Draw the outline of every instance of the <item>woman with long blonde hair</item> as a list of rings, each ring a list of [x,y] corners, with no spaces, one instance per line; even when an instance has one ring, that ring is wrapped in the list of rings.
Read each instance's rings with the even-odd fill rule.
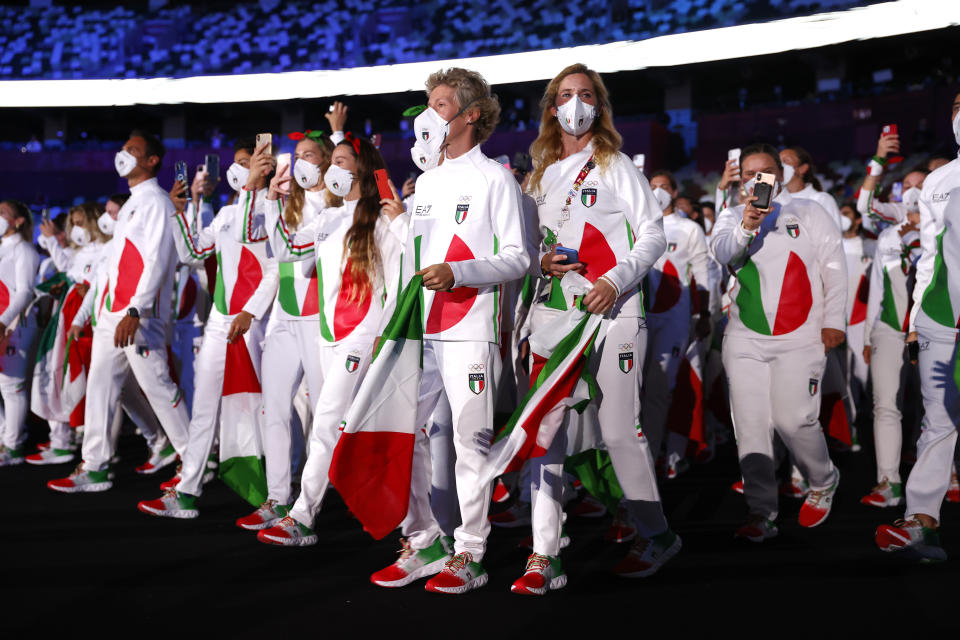
[[[88,322],[77,340],[64,341],[61,336],[71,325],[90,286],[94,283],[96,267],[102,257],[105,245],[110,236],[102,231],[98,223],[104,211],[102,206],[93,201],[69,208],[66,231],[68,242],[66,248],[60,245],[55,235],[56,227],[49,219],[42,222],[38,244],[50,254],[53,264],[63,276],[55,276],[53,285],[65,277],[65,286],[57,299],[56,308],[41,343],[50,350],[42,353],[34,369],[31,393],[31,410],[47,420],[50,428],[50,439],[48,445],[42,446],[38,452],[26,457],[26,462],[36,465],[59,464],[73,461],[78,443],[75,437],[77,427],[83,426],[85,405],[83,393],[65,393],[63,364],[65,360],[73,367],[85,369],[89,367],[92,329]]]
[[[614,128],[610,100],[600,75],[580,63],[566,67],[549,83],[541,101],[542,115],[539,136],[530,147],[534,166],[529,191],[537,201],[545,294],[532,310],[531,329],[533,333],[576,304],[603,317],[599,342],[595,342],[588,366],[600,389],[597,405],[600,430],[624,493],[626,511],[638,535],[627,557],[614,567],[614,573],[629,577],[650,575],[680,550],[681,541],[668,527],[660,504],[653,459],[644,435],[639,431],[641,370],[646,338],[639,283],[666,249],[660,209],[646,179],[619,150],[622,140]],[[559,559],[562,517],[560,491],[567,437],[562,427],[545,455],[532,461],[532,510],[534,553],[529,557],[524,575],[511,587],[515,593],[542,594],[567,583]],[[579,303],[560,287],[560,278],[574,270],[594,285]],[[532,376],[539,375],[539,367],[534,366]]]

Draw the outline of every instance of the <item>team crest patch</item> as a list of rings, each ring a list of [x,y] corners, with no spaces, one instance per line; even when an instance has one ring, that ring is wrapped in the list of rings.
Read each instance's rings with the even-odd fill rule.
[[[596,203],[597,199],[597,188],[584,188],[581,192],[581,201],[585,207],[592,207]]]
[[[468,214],[469,204],[458,204],[456,210],[455,219],[458,224],[462,224],[465,220]]]
[[[634,355],[632,351],[627,352],[623,352],[619,353],[619,367],[623,373],[629,373],[632,369],[634,365]]]
[[[818,390],[818,385],[819,381],[815,378],[809,378],[809,392],[811,396],[815,396]]]
[[[144,358],[148,357],[150,352],[149,348],[145,346],[138,346],[136,350],[137,354]]]
[[[482,363],[475,363],[470,365],[469,364],[468,382],[468,386],[473,393],[478,395],[485,389],[485,375],[484,370],[486,366]]]
[[[676,251],[677,247],[677,243],[675,242],[669,242],[667,248],[669,252],[673,252]]]
[[[797,224],[788,224],[786,227],[788,235],[792,238],[798,238],[800,234],[799,227]]]
[[[424,142],[428,141],[430,136],[429,130],[424,129],[421,133],[421,137]]]
[[[345,367],[348,372],[351,373],[355,372],[359,368],[360,359],[359,355],[351,353],[347,357],[345,363]]]

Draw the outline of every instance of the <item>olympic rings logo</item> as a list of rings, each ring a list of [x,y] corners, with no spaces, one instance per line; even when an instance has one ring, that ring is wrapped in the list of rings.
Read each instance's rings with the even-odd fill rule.
[[[468,195],[464,195],[459,197],[459,202],[469,202],[472,200],[472,196]]]
[[[480,372],[484,370],[485,369],[485,365],[481,363],[479,363],[469,364],[468,369],[473,372]]]
[[[631,343],[624,343],[619,345],[618,346],[619,350],[624,351],[629,350],[633,350],[635,344]]]

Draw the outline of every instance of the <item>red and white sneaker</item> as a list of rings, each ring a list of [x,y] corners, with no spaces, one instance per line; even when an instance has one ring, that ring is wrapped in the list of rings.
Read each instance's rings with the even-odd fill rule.
[[[446,561],[443,570],[432,577],[425,585],[425,590],[437,593],[454,594],[461,594],[473,589],[480,588],[488,582],[488,575],[480,564],[474,561],[471,552],[461,552]]]
[[[372,583],[382,587],[395,588],[404,586],[418,579],[436,574],[444,568],[451,555],[453,548],[453,538],[446,536],[440,536],[429,547],[419,550],[413,549],[407,539],[401,539],[402,546],[399,557],[393,564],[371,575],[370,579]]]
[[[835,471],[836,476],[832,485],[826,489],[817,491],[813,490],[809,491],[800,510],[798,520],[799,524],[804,527],[811,528],[820,525],[828,516],[831,510],[833,498],[839,482],[839,471]]]
[[[281,505],[275,500],[269,499],[263,503],[252,514],[239,518],[236,522],[238,527],[249,530],[261,530],[269,528],[288,515],[289,511],[289,505]]]
[[[790,481],[780,486],[779,491],[780,495],[795,499],[803,499],[809,491],[809,486],[806,481],[801,478],[791,477]]]
[[[57,449],[47,448],[30,455],[26,456],[25,460],[28,464],[37,465],[63,464],[73,461],[76,455],[74,451]]]
[[[903,501],[903,490],[902,483],[895,483],[889,482],[885,476],[880,483],[872,489],[871,493],[861,499],[861,503],[866,505],[878,507],[887,507],[898,506]]]
[[[152,515],[180,519],[192,519],[198,517],[199,512],[196,506],[196,497],[178,493],[174,488],[166,491],[159,499],[138,502],[139,511]]]
[[[488,519],[493,526],[504,528],[515,528],[529,525],[531,522],[531,509],[530,504],[518,502],[506,510],[498,513],[489,515]]]
[[[960,502],[960,482],[958,482],[958,477],[955,467],[951,474],[950,484],[946,496],[946,502],[956,503]]]
[[[507,501],[511,496],[509,489],[502,479],[498,478],[495,484],[492,496],[492,501],[495,503],[502,503]]]
[[[587,518],[599,518],[605,516],[607,512],[606,507],[598,500],[592,496],[587,495],[575,506],[569,512],[571,516]]]
[[[108,490],[112,487],[112,475],[109,470],[95,471],[88,471],[84,469],[82,461],[68,477],[48,481],[47,487],[58,492],[68,493],[91,492],[100,492]]]
[[[511,587],[511,592],[524,595],[543,595],[549,590],[556,590],[565,586],[567,582],[567,577],[564,572],[559,558],[533,553],[528,558],[523,576],[514,582]]]
[[[263,543],[284,546],[309,546],[318,543],[318,537],[312,529],[300,523],[288,514],[271,527],[258,531],[257,540]]]
[[[751,514],[746,523],[736,530],[734,534],[735,538],[743,538],[758,543],[778,535],[778,529],[774,522],[761,515],[755,514]]]
[[[38,451],[44,451],[49,449],[53,446],[52,445],[51,441],[48,441],[40,443],[37,446]]]
[[[175,462],[178,456],[172,445],[164,437],[157,447],[151,450],[150,456],[146,462],[135,468],[136,473],[144,475],[149,475],[153,474]]]
[[[636,528],[630,523],[625,508],[619,507],[611,525],[604,537],[607,542],[617,543],[621,543],[629,541],[635,538],[637,534]]]
[[[735,482],[731,485],[731,490],[739,494],[744,495],[744,485],[742,479]]]
[[[936,530],[925,527],[918,519],[912,518],[908,520],[898,520],[892,525],[880,525],[877,529],[875,535],[875,541],[878,547],[884,552],[911,551],[916,553],[921,562],[939,562],[947,560],[947,554],[940,544],[939,536]]]
[[[669,529],[662,533],[648,539],[640,536],[637,537],[626,557],[613,567],[613,572],[622,577],[647,577],[657,572],[662,566],[679,552],[682,546],[681,538]]]

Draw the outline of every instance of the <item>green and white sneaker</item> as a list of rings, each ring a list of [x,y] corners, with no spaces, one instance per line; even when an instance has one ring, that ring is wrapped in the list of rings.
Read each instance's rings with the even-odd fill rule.
[[[453,539],[448,536],[440,536],[429,547],[419,550],[413,549],[407,539],[401,539],[402,546],[399,557],[395,563],[371,575],[371,582],[383,587],[402,587],[418,579],[435,574],[442,570],[450,558],[453,547]]]
[[[5,466],[12,466],[22,464],[25,460],[25,456],[23,450],[19,449],[11,449],[1,446],[0,447],[0,467]]]
[[[882,481],[872,489],[871,493],[861,499],[861,503],[866,505],[878,507],[890,507],[900,505],[903,500],[903,487],[902,483],[895,483],[889,482],[885,476]]]
[[[940,543],[938,532],[934,529],[925,527],[916,517],[909,520],[898,520],[892,525],[880,525],[875,532],[875,542],[882,551],[891,552],[896,552],[913,551],[922,563],[941,562],[947,560],[947,555]]]
[[[99,471],[87,471],[82,461],[68,477],[48,481],[47,486],[53,490],[66,493],[91,492],[99,492],[109,490],[112,486],[113,475],[109,468]]]
[[[484,586],[488,580],[488,575],[480,564],[473,561],[472,553],[462,552],[455,555],[446,562],[442,571],[429,580],[425,586],[425,590],[437,593],[454,594],[460,594]]]
[[[549,590],[555,590],[564,587],[567,582],[567,577],[564,572],[559,558],[533,553],[528,558],[523,576],[516,580],[510,588],[513,593],[528,595],[543,595]]]
[[[249,530],[262,530],[271,527],[289,514],[290,505],[280,505],[277,500],[269,499],[263,503],[252,514],[239,518],[236,522],[237,526]]]
[[[190,519],[198,517],[199,513],[196,507],[196,497],[179,493],[174,489],[168,489],[159,499],[138,502],[138,510],[151,515],[181,519]]]

